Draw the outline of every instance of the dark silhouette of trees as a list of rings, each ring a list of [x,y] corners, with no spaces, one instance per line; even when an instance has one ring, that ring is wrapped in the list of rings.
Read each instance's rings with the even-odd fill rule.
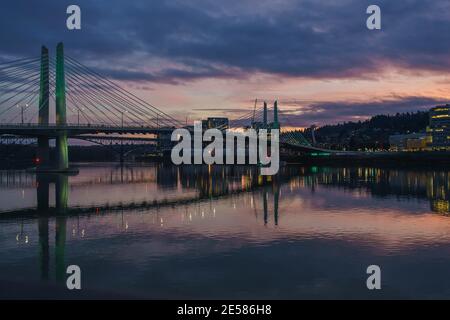
[[[429,116],[428,112],[419,111],[412,113],[398,113],[394,115],[376,115],[365,121],[351,122],[346,122],[334,125],[326,125],[315,129],[315,134],[317,146],[333,149],[344,149],[348,150],[369,149],[389,149],[389,144],[388,139],[390,135],[399,134],[404,134],[416,132],[424,132],[429,122]],[[312,142],[311,128],[301,131],[308,141]]]

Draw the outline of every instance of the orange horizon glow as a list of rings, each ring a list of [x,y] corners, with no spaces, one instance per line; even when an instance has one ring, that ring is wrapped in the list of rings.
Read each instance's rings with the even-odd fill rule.
[[[222,79],[210,78],[190,81],[180,84],[149,84],[151,90],[140,88],[136,89],[130,88],[139,96],[165,110],[184,122],[193,123],[193,121],[216,116],[237,117],[253,109],[255,97],[261,103],[266,100],[270,103],[278,99],[280,110],[294,110],[301,115],[303,108],[316,103],[338,103],[382,101],[388,102],[408,97],[422,97],[450,101],[450,78],[446,73],[428,72],[414,72],[396,69],[390,69],[370,78],[319,79],[286,77],[256,73],[245,79]],[[365,120],[371,116],[356,116],[348,116],[344,121],[359,120]],[[286,124],[288,128],[302,129],[309,126],[293,126]],[[321,126],[329,123],[313,123]],[[340,118],[331,123],[340,122]],[[410,112],[417,111],[412,107]],[[391,111],[395,114],[396,110]]]

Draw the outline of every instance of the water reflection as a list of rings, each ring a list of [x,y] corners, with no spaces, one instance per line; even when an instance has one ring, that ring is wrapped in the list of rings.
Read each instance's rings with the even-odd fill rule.
[[[73,263],[80,264],[88,277],[86,286],[113,289],[131,288],[130,294],[157,297],[196,298],[210,290],[214,297],[234,297],[220,294],[240,292],[246,298],[309,297],[316,292],[319,297],[327,297],[340,291],[337,285],[352,289],[346,296],[361,292],[350,269],[357,274],[365,263],[385,263],[394,269],[406,263],[410,274],[422,274],[424,268],[439,267],[430,281],[439,284],[442,277],[439,271],[450,267],[450,221],[445,215],[449,214],[449,171],[387,169],[358,167],[339,168],[294,166],[283,167],[277,177],[261,177],[253,167],[202,166],[178,167],[163,164],[126,166],[92,164],[81,166],[79,176],[33,174],[8,171],[0,172],[0,246],[4,253],[0,262],[0,274],[22,279],[40,279],[47,283],[56,282],[64,283],[66,266]],[[443,298],[445,290],[427,287],[425,291]],[[268,278],[264,270],[279,268],[277,279]],[[333,274],[326,273],[329,265],[337,265]],[[400,283],[411,285],[411,277]],[[426,263],[415,256],[427,257]],[[424,283],[418,283],[416,288],[423,289]]]
[[[51,234],[50,221],[54,219],[54,236],[55,278],[57,282],[64,282],[65,276],[65,255],[67,224],[68,217],[76,216],[79,221],[79,214],[103,213],[120,210],[121,216],[121,225],[123,229],[128,230],[128,222],[124,220],[124,210],[148,209],[156,207],[173,206],[192,203],[206,199],[213,199],[231,194],[237,194],[261,187],[263,191],[263,208],[264,224],[268,223],[269,210],[268,201],[269,197],[273,196],[273,205],[274,224],[278,225],[278,213],[279,183],[287,180],[295,172],[299,170],[295,168],[285,168],[277,179],[270,177],[259,176],[255,167],[196,166],[184,167],[169,166],[161,164],[156,166],[146,167],[121,166],[107,167],[110,171],[96,170],[96,176],[83,176],[83,169],[81,176],[62,174],[35,174],[35,181],[29,178],[34,175],[22,171],[10,172],[1,172],[0,179],[2,188],[25,188],[30,187],[36,189],[36,207],[22,208],[11,210],[5,210],[1,218],[35,217],[38,228],[39,260],[40,279],[49,280],[51,267],[50,256],[50,238]],[[127,185],[154,183],[161,192],[168,192],[171,196],[169,201],[166,196],[160,201],[125,202],[113,203],[107,202],[91,206],[69,205],[70,189],[80,187],[88,188],[94,185]],[[23,235],[23,220],[20,233],[16,237],[17,242],[24,238],[24,242],[28,244],[28,235]],[[84,237],[85,230],[80,230],[79,226],[72,230],[72,236],[79,234]],[[157,215],[156,219],[163,227],[163,218]],[[178,191],[189,195],[178,197]],[[192,214],[188,217],[192,222]],[[189,194],[189,190],[195,190]],[[18,204],[11,202],[13,206]]]
[[[147,167],[115,167],[87,168],[78,176],[71,176],[59,174],[37,174],[34,181],[29,178],[31,174],[23,172],[9,172],[0,174],[0,196],[3,196],[0,210],[4,212],[3,216],[12,216],[42,214],[76,214],[112,210],[135,209],[167,205],[176,205],[245,192],[263,186],[270,186],[275,189],[279,188],[279,183],[285,183],[300,172],[298,168],[285,168],[278,177],[262,176],[258,175],[258,169],[254,167],[200,166],[181,167],[162,165],[156,165]],[[36,192],[36,205],[26,206],[32,196],[24,197],[25,193],[29,194],[34,188]],[[21,188],[22,200],[15,197],[9,197],[10,191]]]
[[[395,196],[400,199],[406,198],[429,199],[431,211],[446,214],[450,213],[450,197],[449,193],[450,171],[410,170],[403,170],[355,167],[345,168],[317,167],[286,167],[282,169],[279,176],[275,178],[258,176],[256,168],[216,166],[202,166],[180,167],[161,164],[147,167],[121,166],[86,167],[79,176],[70,177],[64,175],[32,174],[21,171],[0,171],[0,184],[1,196],[0,212],[11,211],[19,209],[32,209],[33,205],[26,207],[26,201],[33,198],[23,196],[35,189],[37,201],[34,208],[39,212],[49,210],[51,200],[57,211],[62,212],[73,207],[82,207],[89,203],[106,208],[135,203],[148,204],[150,193],[155,203],[166,202],[176,203],[178,200],[212,198],[249,190],[266,185],[271,185],[274,193],[279,192],[280,184],[289,182],[295,188],[306,186],[313,192],[317,185],[327,186],[347,190],[364,190],[377,197]],[[145,193],[136,193],[136,188],[129,193],[123,193],[122,185],[137,186],[145,186]],[[118,185],[118,193],[104,194],[104,185]],[[7,191],[21,189],[21,197],[9,198]],[[72,191],[72,199],[69,198],[69,191]],[[54,195],[49,191],[55,187]],[[114,193],[116,188],[110,188]],[[172,193],[175,189],[179,193]]]
[[[55,183],[55,212],[57,215],[55,219],[55,277],[57,282],[64,282],[65,270],[65,261],[66,229],[67,219],[65,215],[68,207],[69,191],[69,177],[65,174],[36,174],[36,181],[37,205],[38,218],[37,218],[39,242],[39,255],[41,279],[49,280],[50,257],[49,232],[49,213],[50,184]]]
[[[363,189],[369,192],[373,196],[379,197],[394,196],[400,199],[405,198],[428,199],[430,203],[430,209],[435,212],[448,215],[450,212],[450,197],[449,193],[450,171],[416,170],[399,170],[391,169],[351,167],[347,168],[312,167],[304,170],[311,172],[310,179],[305,179],[305,183],[314,189],[314,185],[318,184],[335,188],[342,188],[350,190],[359,190]]]
[[[55,218],[55,278],[57,282],[64,282],[65,276],[65,270],[66,266],[65,261],[66,231],[67,218],[63,216],[59,216]],[[44,215],[37,218],[39,243],[39,262],[40,276],[42,280],[49,280],[50,260],[50,245],[49,238],[50,234],[49,223],[49,218]]]

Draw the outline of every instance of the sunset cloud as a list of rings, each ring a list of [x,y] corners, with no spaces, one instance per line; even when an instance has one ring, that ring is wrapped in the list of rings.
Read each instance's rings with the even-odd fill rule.
[[[281,83],[297,83],[300,79],[317,80],[317,91],[329,89],[325,82],[330,80],[349,81],[347,90],[328,91],[328,95],[337,97],[335,102],[320,103],[324,93],[307,96],[312,102],[302,111],[309,115],[296,122],[315,121],[320,123],[337,119],[347,120],[367,116],[383,110],[368,100],[364,109],[350,101],[358,91],[352,91],[352,81],[371,81],[371,86],[380,88],[376,100],[391,111],[416,109],[417,97],[426,96],[418,108],[426,108],[449,98],[445,93],[450,84],[443,82],[435,85],[442,91],[424,92],[404,92],[397,94],[407,98],[392,104],[388,97],[397,89],[392,86],[388,92],[383,86],[387,73],[396,72],[403,75],[403,86],[426,77],[446,76],[450,69],[450,3],[445,0],[378,1],[382,14],[382,30],[370,31],[365,27],[366,9],[370,2],[365,0],[323,1],[319,0],[235,1],[151,1],[137,0],[125,3],[119,0],[77,1],[82,11],[82,30],[70,31],[65,28],[65,9],[71,1],[44,1],[34,2],[18,0],[1,3],[0,38],[5,45],[0,49],[0,56],[33,56],[38,54],[40,45],[47,44],[53,52],[54,43],[64,40],[68,54],[105,75],[134,87],[151,88],[153,103],[161,102],[174,112],[198,115],[197,108],[239,108],[258,95],[253,82],[256,75],[266,75]],[[210,90],[227,91],[221,102],[213,101],[212,96],[197,89],[202,81],[208,81]],[[268,98],[284,100],[301,99],[303,92],[299,87],[297,95],[291,90]],[[185,102],[183,108],[174,105],[175,100]],[[199,104],[198,96],[203,94],[204,100]],[[321,108],[328,108],[326,112],[318,112]],[[345,93],[350,98],[345,102]],[[146,96],[149,90],[142,90]]]

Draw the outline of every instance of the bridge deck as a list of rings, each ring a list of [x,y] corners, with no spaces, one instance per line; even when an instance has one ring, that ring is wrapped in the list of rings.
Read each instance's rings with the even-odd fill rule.
[[[22,136],[32,136],[36,137],[40,136],[51,137],[56,137],[63,133],[67,133],[68,136],[76,136],[86,134],[151,134],[170,133],[176,128],[172,127],[156,127],[134,126],[119,126],[97,125],[59,125],[19,124],[0,124],[0,134],[10,134]]]

